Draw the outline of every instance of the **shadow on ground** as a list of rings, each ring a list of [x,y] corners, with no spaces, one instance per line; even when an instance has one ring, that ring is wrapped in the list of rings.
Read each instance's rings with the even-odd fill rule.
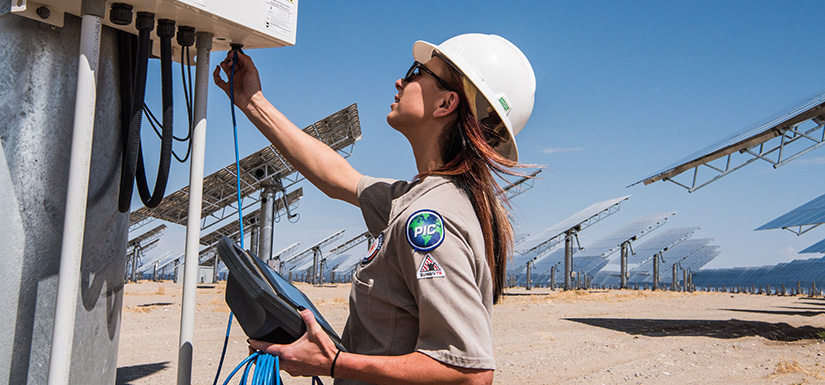
[[[549,293],[502,293],[503,296],[545,296],[549,295]]]
[[[825,306],[825,299],[819,298],[801,298],[803,299],[799,299],[799,303],[809,305],[814,305]]]
[[[132,384],[134,381],[150,375],[165,369],[168,367],[169,361],[165,362],[139,365],[117,368],[116,381],[116,385],[125,385]]]
[[[795,327],[785,323],[771,323],[758,321],[732,320],[698,320],[676,319],[633,319],[611,318],[564,318],[566,320],[627,333],[652,337],[684,336],[695,337],[707,337],[723,339],[731,339],[749,336],[759,336],[771,340],[788,342],[809,339],[817,339],[817,333],[824,329],[809,326]]]
[[[174,304],[170,302],[155,302],[157,303],[152,303],[137,305],[139,307],[147,307],[164,306],[168,306]]]
[[[821,310],[812,311],[810,310],[805,311],[799,310],[767,310],[745,309],[719,309],[721,310],[737,312],[756,313],[766,314],[781,315],[795,315],[809,317],[816,316],[821,314],[825,314],[825,311]]]

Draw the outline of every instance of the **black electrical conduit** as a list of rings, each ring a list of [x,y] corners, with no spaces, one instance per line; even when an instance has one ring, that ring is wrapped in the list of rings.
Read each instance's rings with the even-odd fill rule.
[[[173,140],[173,97],[172,64],[172,51],[171,40],[175,33],[174,21],[162,18],[158,23],[157,33],[160,39],[160,52],[162,95],[162,121],[163,125],[159,167],[155,184],[154,191],[150,194],[147,182],[142,152],[138,150],[138,158],[136,174],[136,184],[142,201],[147,208],[153,208],[158,206],[163,198],[168,180],[171,161],[171,156]],[[137,111],[142,112],[143,102],[139,107],[135,107]]]
[[[141,199],[145,206],[149,208],[157,207],[162,200],[168,179],[171,159],[173,132],[172,128],[173,114],[171,61],[171,39],[174,35],[174,21],[162,19],[158,23],[158,34],[161,44],[161,80],[162,84],[163,122],[160,160],[154,192],[149,193],[140,141],[140,130],[144,104],[148,60],[151,43],[150,34],[154,27],[154,14],[146,12],[137,12],[136,25],[138,30],[137,51],[133,82],[127,78],[126,72],[131,79],[130,69],[132,62],[131,55],[134,49],[131,47],[132,37],[122,31],[120,35],[121,97],[122,120],[121,127],[124,131],[124,151],[118,207],[120,212],[125,213],[130,209],[134,181],[136,182]],[[128,125],[123,121],[128,118]]]
[[[182,26],[178,28],[177,37],[178,44],[182,47],[180,60],[181,70],[181,76],[184,92],[184,97],[186,105],[188,124],[187,136],[181,138],[173,135],[173,140],[179,142],[187,142],[187,147],[186,154],[181,158],[172,148],[172,155],[179,163],[185,163],[188,159],[191,153],[191,135],[194,128],[193,123],[193,108],[192,104],[193,98],[193,87],[191,69],[190,51],[189,49],[194,43],[194,29],[190,27]],[[162,134],[158,127],[162,125],[146,104],[144,104],[144,112],[153,130],[159,138],[162,138]]]

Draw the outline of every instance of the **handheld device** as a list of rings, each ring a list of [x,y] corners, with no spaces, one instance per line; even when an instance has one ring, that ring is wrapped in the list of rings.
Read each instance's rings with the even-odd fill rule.
[[[235,242],[224,236],[218,243],[218,253],[229,270],[225,300],[248,337],[277,344],[289,344],[301,337],[306,332],[306,326],[297,308],[301,307],[311,310],[319,324],[339,349],[345,351],[340,338],[305,294],[278,273],[273,271],[258,257],[243,249]]]

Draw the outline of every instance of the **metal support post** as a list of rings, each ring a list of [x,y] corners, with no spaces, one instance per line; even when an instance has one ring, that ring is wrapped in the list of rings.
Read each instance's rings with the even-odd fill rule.
[[[528,261],[527,264],[526,278],[525,287],[526,290],[531,290],[532,288],[532,265],[533,265],[532,261]]]
[[[565,267],[564,290],[571,290],[572,266],[573,264],[572,259],[573,250],[572,252],[573,242],[573,238],[574,234],[573,230],[569,230],[566,234],[565,239]]]
[[[212,46],[212,33],[198,32],[196,38],[197,57],[196,62],[196,78],[194,104],[194,119],[195,125],[191,139],[192,150],[190,164],[190,191],[186,233],[185,256],[185,266],[182,301],[180,333],[178,358],[177,379],[177,385],[191,385],[195,309],[196,301],[195,297],[197,283],[199,246],[203,185],[203,177],[207,121],[206,117],[208,88],[210,79],[209,56]]]
[[[318,284],[323,285],[325,282],[324,275],[324,271],[326,263],[326,259],[321,259],[321,260],[319,264],[319,269]]]
[[[627,241],[621,244],[620,275],[621,273],[620,282],[620,289],[627,289],[627,264],[629,243]]]
[[[660,252],[654,256],[653,267],[653,285],[652,290],[655,290],[654,291],[659,289],[659,266],[660,260],[662,257],[662,253]]]
[[[133,248],[132,257],[131,255],[130,275],[129,282],[136,282],[136,278],[137,262],[139,246],[137,245]]]
[[[218,282],[218,271],[219,255],[216,251],[214,258],[213,256],[213,267],[212,282],[213,284]]]
[[[259,250],[260,229],[258,224],[255,224],[248,229],[250,236],[250,250],[256,255],[260,257]],[[244,230],[247,231],[246,227]]]
[[[76,95],[66,203],[60,260],[55,314],[53,330],[48,380],[48,385],[67,384],[69,380],[74,334],[77,305],[80,289],[80,267],[82,255],[87,205],[95,111],[96,111],[96,95],[100,49],[101,21],[105,8],[103,1],[83,0],[82,5],[83,9],[78,62],[77,88]]]
[[[688,290],[689,281],[688,280],[688,274],[687,269],[686,269],[682,271],[683,273],[683,286],[681,287],[681,291],[684,292]]]
[[[555,290],[556,286],[555,287],[556,275],[556,267],[555,265],[551,267],[551,277],[550,288],[553,290]]]
[[[318,264],[320,255],[320,251],[317,247],[313,249],[313,261],[312,266],[310,270],[311,274],[308,278],[308,282],[314,285],[318,283],[317,278]]]
[[[676,291],[677,289],[678,281],[677,270],[677,266],[675,263],[672,267],[672,278],[671,291]]]
[[[268,262],[272,257],[273,231],[275,191],[272,185],[265,185],[261,195],[261,205],[259,221],[259,244],[257,252],[259,257],[264,261]]]

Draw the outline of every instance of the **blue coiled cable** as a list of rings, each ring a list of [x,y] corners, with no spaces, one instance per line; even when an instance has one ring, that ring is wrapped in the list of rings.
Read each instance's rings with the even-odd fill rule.
[[[245,359],[233,369],[222,385],[227,385],[233,376],[243,367],[244,371],[240,379],[240,384],[247,384],[249,377],[249,373],[253,365],[255,366],[252,378],[252,385],[281,385],[281,380],[279,374],[279,362],[278,357],[258,351],[257,351]]]
[[[242,375],[240,383],[246,385],[249,371],[254,362],[255,368],[252,380],[252,385],[281,385],[279,361],[278,357],[258,351],[246,358],[231,372],[223,384],[227,385],[229,381],[241,367],[246,366]],[[244,242],[244,233],[242,207],[241,186],[238,143],[237,126],[235,115],[234,90],[234,75],[238,52],[238,48],[233,48],[233,60],[229,78],[231,113],[234,137],[236,165],[238,211],[239,217],[241,247],[245,249]],[[233,315],[231,312],[220,361],[213,385],[217,384],[227,347]],[[316,375],[312,380],[313,384],[324,385]]]

